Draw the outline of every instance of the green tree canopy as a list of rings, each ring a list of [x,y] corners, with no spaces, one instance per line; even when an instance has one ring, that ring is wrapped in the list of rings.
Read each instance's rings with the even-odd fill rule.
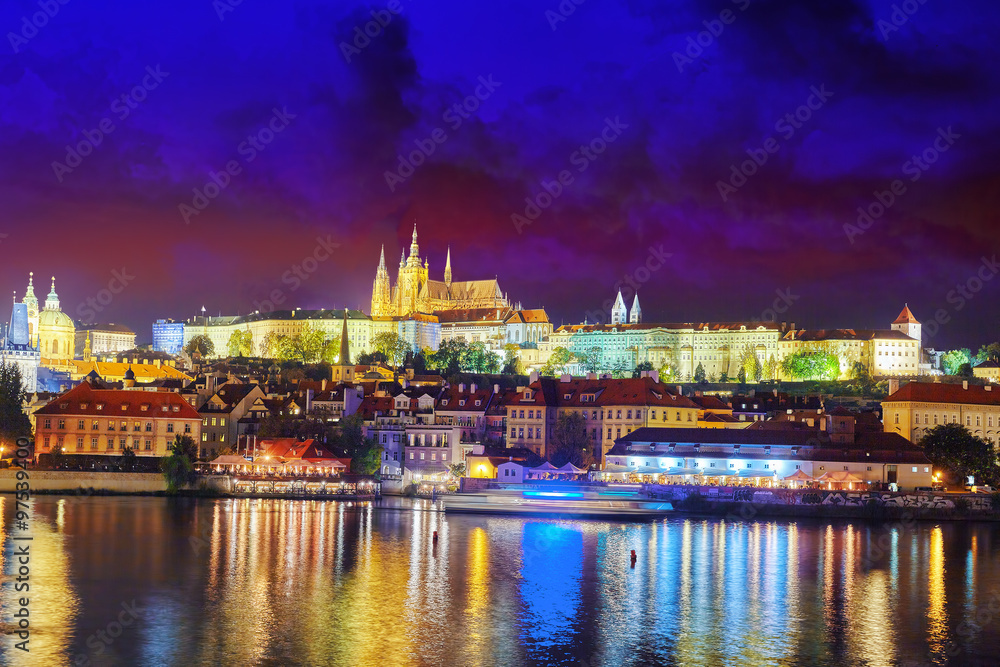
[[[411,345],[396,332],[381,332],[372,337],[372,346],[374,350],[382,354],[385,358],[388,364],[397,369],[401,365],[402,365],[408,353],[412,351]]]
[[[706,372],[702,363],[699,362],[695,370],[693,377],[694,381],[700,384],[706,383]]]
[[[200,334],[191,338],[184,347],[184,352],[190,356],[197,352],[203,357],[211,357],[215,355],[215,347],[213,341],[206,335]]]
[[[562,374],[566,365],[572,361],[573,357],[569,350],[560,346],[553,349],[548,359],[540,370],[540,375],[552,376],[558,374]]]
[[[30,421],[24,412],[23,407],[26,395],[19,367],[14,364],[0,363],[0,445],[4,446],[4,453],[11,453],[18,438],[31,438],[32,433]]]
[[[781,369],[788,377],[798,380],[837,380],[840,376],[840,360],[837,355],[819,350],[803,350],[788,356],[781,362]]]
[[[520,360],[519,353],[520,347],[512,343],[504,345],[504,358],[501,373],[507,375],[519,375],[523,374],[523,367]]]
[[[919,444],[935,467],[945,472],[951,482],[964,482],[964,477],[972,475],[979,484],[995,484],[1000,476],[995,452],[991,443],[968,432],[964,426],[956,423],[939,425],[928,431]]]
[[[652,363],[648,361],[638,363],[632,373],[632,378],[639,378],[643,372],[651,371],[655,370]]]
[[[253,355],[253,336],[251,330],[247,329],[245,330],[234,330],[229,339],[227,346],[227,352],[230,357],[248,357]]]
[[[972,364],[972,358],[971,351],[967,348],[948,351],[942,356],[942,364],[945,375],[959,375],[963,364]]]

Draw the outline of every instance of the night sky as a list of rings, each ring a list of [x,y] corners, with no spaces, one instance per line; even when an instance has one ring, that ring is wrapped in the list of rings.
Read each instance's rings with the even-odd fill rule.
[[[906,302],[925,323],[940,309],[950,320],[926,344],[937,347],[972,346],[997,339],[999,280],[988,280],[979,294],[951,292],[977,275],[994,278],[1000,215],[999,6],[994,2],[805,2],[752,0],[697,2],[571,0],[343,3],[183,0],[160,4],[84,0],[7,0],[0,9],[0,284],[21,296],[31,269],[42,301],[53,273],[64,310],[75,318],[125,323],[147,341],[155,318],[247,313],[278,289],[286,307],[368,307],[381,243],[392,275],[416,221],[433,277],[440,278],[449,244],[455,280],[497,277],[511,300],[546,308],[557,326],[600,310],[625,275],[637,283],[646,321],[733,320],[765,316],[780,292],[794,296],[780,319],[810,327],[887,328]],[[123,268],[129,284],[96,312],[87,306]],[[514,221],[545,188],[558,193],[529,225]],[[865,230],[857,226],[859,205],[879,213],[876,190],[889,205]],[[398,164],[420,146],[434,148],[411,173]],[[213,174],[228,185],[209,201],[197,199]],[[755,156],[762,165],[747,163],[745,184],[730,172]]]

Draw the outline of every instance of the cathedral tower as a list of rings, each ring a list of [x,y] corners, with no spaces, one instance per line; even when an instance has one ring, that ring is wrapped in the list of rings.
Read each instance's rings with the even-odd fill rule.
[[[637,292],[634,297],[633,303],[630,311],[629,320],[630,323],[635,324],[641,323],[641,309],[640,307]]]
[[[33,289],[33,272],[29,272],[29,282],[22,303],[27,306],[27,313],[30,339],[35,341],[38,331],[39,305]]]
[[[626,307],[620,289],[611,312],[611,325],[625,324],[628,320],[628,312]]]
[[[340,353],[337,363],[332,366],[332,379],[334,383],[350,383],[354,381],[354,366],[350,359],[350,355],[347,322],[347,310],[345,307],[340,346]]]
[[[391,316],[393,313],[393,308],[390,284],[390,279],[385,262],[383,245],[381,252],[373,287],[371,309],[371,315],[376,317],[381,316]]]

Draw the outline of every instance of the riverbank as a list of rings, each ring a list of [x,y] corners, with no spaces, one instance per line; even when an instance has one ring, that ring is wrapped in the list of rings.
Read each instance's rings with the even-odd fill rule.
[[[670,501],[678,513],[749,520],[763,517],[796,518],[941,521],[1000,521],[1000,504],[994,496],[985,494],[905,493],[803,489],[758,489],[751,487],[709,487],[650,485],[644,489],[650,497]]]

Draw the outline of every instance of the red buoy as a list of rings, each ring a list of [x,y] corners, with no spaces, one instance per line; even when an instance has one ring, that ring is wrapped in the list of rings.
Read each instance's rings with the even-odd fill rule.
[[[438,540],[438,535],[437,531],[434,531],[433,534],[433,541],[435,544]]]
[[[631,567],[634,568],[636,563],[637,557],[636,552],[635,550],[631,550]]]

